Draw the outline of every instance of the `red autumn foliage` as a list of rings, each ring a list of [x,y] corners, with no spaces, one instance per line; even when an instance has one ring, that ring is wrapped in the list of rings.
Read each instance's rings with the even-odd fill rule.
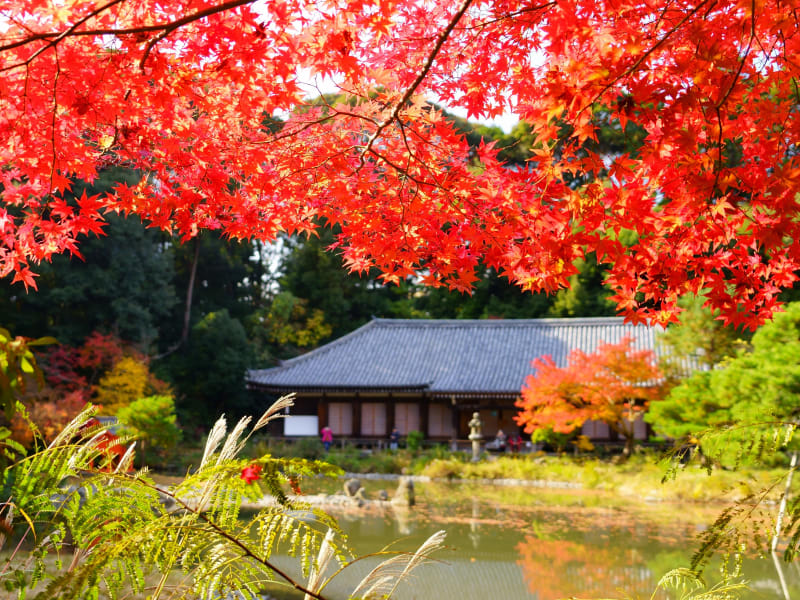
[[[46,442],[52,441],[64,427],[68,423],[84,408],[88,400],[87,390],[59,391],[50,388],[38,391],[34,398],[27,397],[23,399],[29,418],[35,425]],[[30,447],[33,443],[33,433],[29,425],[21,415],[16,414],[11,422],[12,438],[26,447]]]
[[[146,356],[114,336],[93,332],[80,347],[51,344],[38,354],[38,362],[43,372],[46,385],[31,390],[22,399],[29,417],[47,442],[51,441],[88,403],[96,400],[98,384],[106,373],[110,371],[119,360],[127,356],[146,364],[148,360]],[[11,423],[14,439],[27,447],[33,443],[33,434],[22,416],[17,415]],[[147,372],[146,394],[171,394],[169,385]]]
[[[75,347],[64,345],[55,345],[48,348],[41,356],[41,360],[47,383],[57,389],[73,390],[78,389],[86,390],[92,384],[97,382],[102,374],[110,369],[123,355],[133,353],[144,358],[113,335],[106,335],[94,332],[89,335],[81,346]]]
[[[592,250],[611,269],[607,281],[621,310],[634,320],[671,321],[681,294],[702,292],[727,321],[755,326],[774,312],[779,292],[795,283],[800,265],[800,151],[800,114],[797,110],[799,0],[693,0],[573,0],[563,1],[483,0],[425,3],[409,0],[316,2],[311,0],[93,0],[55,4],[45,0],[18,0],[1,15],[0,39],[0,274],[35,288],[35,264],[60,252],[78,254],[79,235],[102,232],[105,211],[137,214],[155,226],[189,239],[202,228],[222,230],[228,237],[270,240],[282,232],[309,232],[323,222],[340,226],[338,246],[351,270],[379,267],[388,283],[416,273],[425,283],[469,291],[481,260],[526,289],[553,291],[567,285],[576,260]],[[506,169],[490,144],[473,151],[427,98],[464,108],[471,117],[493,117],[507,111],[530,123],[535,139],[527,169]],[[74,179],[91,180],[108,164],[122,164],[149,174],[136,186],[120,185],[112,194],[66,199]],[[604,119],[625,136],[636,128],[645,135],[639,147],[602,156],[594,145]],[[306,101],[321,80],[343,95],[327,104]],[[636,233],[632,246],[621,243],[622,231]]]
[[[558,433],[569,433],[590,420],[605,422],[628,442],[629,451],[634,439],[634,421],[646,409],[649,402],[660,397],[659,382],[662,376],[655,362],[655,354],[649,350],[635,350],[632,338],[625,338],[617,344],[600,343],[594,353],[588,354],[576,349],[569,354],[566,367],[558,367],[549,356],[535,359],[531,364],[537,373],[526,378],[521,397],[515,404],[522,410],[516,417],[517,424],[524,426],[527,433],[543,428],[549,428]]]

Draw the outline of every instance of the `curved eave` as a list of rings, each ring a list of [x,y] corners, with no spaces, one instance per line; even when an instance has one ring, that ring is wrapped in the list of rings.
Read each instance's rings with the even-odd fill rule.
[[[306,386],[296,385],[289,386],[285,385],[266,384],[252,381],[248,382],[248,389],[262,391],[268,393],[286,394],[290,393],[307,394],[311,393],[320,394],[345,394],[396,393],[417,393],[421,394],[427,391],[427,386],[330,386],[310,385]]]
[[[462,399],[495,399],[514,400],[520,396],[520,391],[504,391],[482,390],[467,391],[463,390],[432,390],[426,386],[323,386],[319,385],[301,386],[296,385],[290,386],[260,383],[251,381],[247,383],[249,389],[274,394],[286,394],[290,393],[305,394],[356,394],[360,395],[379,394],[418,394],[425,397],[443,400],[449,400],[453,398]]]
[[[487,399],[485,398],[514,400],[519,397],[520,391],[466,391],[462,390],[456,391],[450,391],[436,390],[429,393],[429,397],[448,399],[452,398],[461,399]]]

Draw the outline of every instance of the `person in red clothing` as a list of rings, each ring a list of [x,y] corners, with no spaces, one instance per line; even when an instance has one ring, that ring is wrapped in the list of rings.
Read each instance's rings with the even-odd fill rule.
[[[508,440],[508,444],[510,449],[512,453],[518,453],[521,449],[523,442],[523,440],[518,432],[511,435]]]
[[[321,440],[325,448],[325,451],[328,452],[333,441],[333,433],[331,429],[327,425],[321,429]]]

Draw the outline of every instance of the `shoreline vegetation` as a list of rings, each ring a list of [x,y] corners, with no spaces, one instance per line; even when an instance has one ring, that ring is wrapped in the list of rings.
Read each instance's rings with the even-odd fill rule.
[[[298,457],[327,462],[340,468],[344,474],[325,483],[308,480],[301,485],[311,493],[339,491],[343,480],[357,477],[365,482],[393,480],[405,475],[419,482],[474,484],[542,489],[601,491],[629,499],[652,503],[661,502],[680,502],[718,504],[745,501],[767,489],[772,490],[762,499],[768,503],[777,502],[784,486],[787,468],[778,462],[772,467],[741,465],[737,469],[708,468],[696,461],[674,467],[659,451],[647,450],[638,452],[623,462],[616,456],[603,457],[580,455],[554,455],[539,453],[497,456],[484,454],[480,461],[472,462],[464,452],[449,452],[438,449],[414,451],[408,450],[367,452],[351,446],[335,448],[326,454],[317,440],[305,440],[296,444],[256,443],[253,456],[268,454],[277,457]],[[175,480],[181,471],[191,470],[190,464],[164,471],[164,481]],[[792,485],[792,496],[800,489],[800,481]]]

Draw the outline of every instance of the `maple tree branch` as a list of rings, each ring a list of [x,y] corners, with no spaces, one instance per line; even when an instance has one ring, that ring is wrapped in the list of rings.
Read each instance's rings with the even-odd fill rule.
[[[178,29],[178,26],[169,26],[158,35],[149,40],[146,45],[139,63],[140,72],[141,70],[144,74],[145,64],[154,46],[160,41],[166,38],[169,34]]]
[[[737,69],[731,82],[726,91],[717,103],[715,108],[720,108],[725,103],[732,92],[741,75],[745,63],[750,53],[752,47],[753,41],[756,38],[754,18],[755,20],[755,0],[752,1],[751,30],[747,46],[742,56]]]
[[[360,162],[360,166],[363,167],[366,154],[371,151],[372,146],[384,129],[390,125],[398,116],[403,107],[410,99],[429,72],[444,43],[452,32],[471,4],[473,0],[464,0],[461,5],[444,30],[441,31],[433,48],[429,54],[422,68],[415,79],[407,89],[402,97],[397,103],[391,113],[377,128],[367,142],[361,153]]]
[[[58,43],[65,38],[75,34],[75,29],[91,18],[106,10],[114,5],[127,0],[112,0],[109,3],[97,9],[85,17],[79,20],[62,33],[36,34],[27,38],[19,42],[0,47],[0,53],[6,50],[26,45],[31,42],[56,37],[34,52],[25,60],[0,68],[0,73],[11,70],[30,65],[33,60],[46,51],[51,48],[56,48]]]
[[[439,182],[436,171],[432,167],[419,157],[420,156],[411,149],[406,132],[406,125],[404,125],[402,120],[398,120],[397,122],[401,131],[403,142],[405,147],[409,154],[406,169],[410,166],[412,158],[413,159],[426,170],[434,181],[433,186],[445,191],[444,185]],[[412,128],[411,131],[419,138],[426,142],[430,142]],[[438,149],[436,145],[432,144],[433,147]],[[407,171],[402,171],[406,174],[407,174]]]
[[[709,193],[710,198],[713,198],[715,191],[717,188],[723,165],[723,156],[722,151],[723,145],[722,141],[723,135],[723,126],[721,112],[721,108],[718,104],[715,108],[718,129],[717,144],[717,152],[718,154],[717,165],[715,169],[715,178]]]
[[[344,156],[349,152],[345,149],[334,153],[331,155],[323,159],[317,164],[293,170],[275,180],[275,184],[279,186],[285,181],[290,180],[295,175],[302,173],[310,173],[315,174],[314,172],[330,162],[332,160],[337,157]]]
[[[747,46],[739,62],[738,67],[727,89],[716,104],[714,108],[716,113],[718,130],[717,148],[718,152],[718,162],[715,171],[715,178],[710,193],[712,197],[717,187],[723,166],[723,125],[721,111],[722,106],[726,103],[740,77],[751,50],[754,39],[756,39],[755,22],[755,0],[751,0],[751,14],[750,33]]]
[[[622,79],[626,78],[633,74],[649,56],[653,53],[673,35],[691,18],[705,5],[710,2],[713,6],[717,0],[704,0],[688,13],[661,38],[647,50],[628,68],[622,73],[616,76],[608,83],[595,95],[594,99],[578,111],[578,115],[592,106],[615,84]]]
[[[466,31],[474,29],[481,29],[508,19],[512,19],[524,14],[538,11],[558,5],[555,0],[551,0],[542,4],[525,8],[515,11],[506,14],[477,24],[469,27],[455,28],[460,31]]]
[[[49,32],[30,35],[21,40],[0,46],[0,53],[41,40],[48,40],[47,44],[33,53],[30,57],[23,61],[0,68],[0,72],[12,70],[28,64],[48,49],[54,47],[63,39],[70,37],[113,35],[118,36],[161,31],[159,35],[148,41],[140,62],[140,69],[144,71],[144,65],[153,47],[159,42],[176,30],[185,25],[212,15],[230,10],[237,7],[253,3],[258,0],[230,0],[220,5],[207,8],[167,23],[148,25],[137,27],[76,30],[79,26],[108,9],[127,0],[112,0],[108,3],[96,9],[62,32]]]
[[[254,3],[258,0],[230,0],[222,4],[204,9],[178,19],[164,23],[125,28],[101,28],[81,30],[75,30],[88,20],[115,5],[129,0],[111,0],[109,3],[97,9],[62,32],[48,32],[33,34],[19,41],[0,46],[0,52],[23,46],[38,40],[48,40],[53,37],[57,38],[54,43],[66,37],[114,35],[129,35],[143,33],[149,33],[167,30],[171,31],[190,23],[215,14],[223,12],[242,6]]]
[[[55,63],[56,67],[53,88],[53,107],[51,121],[51,134],[52,162],[50,174],[50,188],[49,190],[52,194],[53,186],[53,180],[55,175],[57,159],[56,140],[56,131],[58,107],[57,89],[61,71],[57,47],[54,47],[55,53]]]
[[[400,166],[396,164],[392,161],[379,153],[375,149],[370,149],[370,153],[380,160],[387,164],[387,165],[413,182],[419,187],[427,186],[428,187],[438,188],[446,191],[438,182],[433,183],[422,180],[410,174]]]
[[[0,52],[24,46],[35,41],[44,40],[50,41],[44,48],[37,51],[27,60],[29,61],[49,47],[53,46],[66,37],[74,35],[86,35],[89,33],[79,32],[76,33],[76,29],[92,18],[97,16],[117,4],[127,1],[128,0],[110,0],[108,3],[97,8],[78,20],[68,28],[62,32],[54,32],[33,34],[24,38],[20,41],[0,46]],[[51,41],[50,38],[56,38]]]
[[[670,8],[674,4],[674,0],[671,0],[665,4],[658,17],[654,22],[652,31],[657,32],[666,14]]]

